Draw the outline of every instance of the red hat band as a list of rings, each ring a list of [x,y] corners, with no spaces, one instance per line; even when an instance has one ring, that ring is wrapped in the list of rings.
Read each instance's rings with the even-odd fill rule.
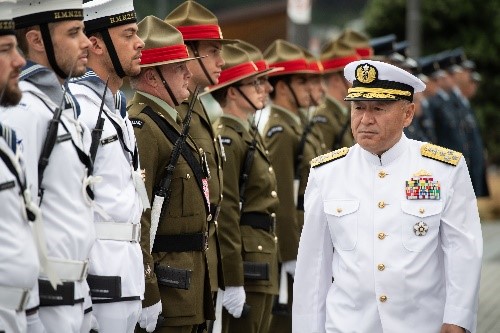
[[[254,62],[257,67],[258,71],[261,71],[269,69],[269,67],[268,63],[264,60],[260,60],[258,61],[254,61]]]
[[[344,67],[349,63],[355,61],[360,60],[360,56],[358,55],[355,55],[351,56],[339,58],[321,61],[324,69],[325,70],[341,69]]]
[[[220,27],[217,25],[192,25],[190,26],[183,26],[175,27],[182,33],[184,41],[191,40],[215,39],[223,39],[222,33]]]
[[[324,68],[321,62],[319,61],[313,61],[308,64],[309,69],[320,74],[323,72]]]
[[[187,47],[183,44],[180,45],[176,45],[157,48],[142,50],[141,65],[145,65],[164,62],[181,59],[185,59],[189,57]]]
[[[258,72],[257,66],[251,61],[249,62],[243,63],[226,69],[222,71],[219,79],[218,86],[226,82],[237,79],[246,75],[256,73]]]
[[[358,54],[359,55],[364,58],[368,58],[373,56],[373,49],[371,47],[368,47],[364,48],[357,48],[356,51]]]
[[[294,72],[303,71],[310,71],[310,70],[307,63],[305,59],[297,59],[295,60],[285,61],[273,63],[268,66],[273,67],[282,67],[285,69],[282,71],[277,73],[277,75],[289,74]]]

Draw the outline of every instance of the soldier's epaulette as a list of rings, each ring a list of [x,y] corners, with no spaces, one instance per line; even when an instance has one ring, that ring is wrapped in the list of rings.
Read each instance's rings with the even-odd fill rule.
[[[426,143],[421,148],[421,155],[425,157],[429,158],[449,164],[455,166],[458,164],[462,156],[462,153],[446,148],[435,145],[434,144]]]
[[[314,168],[323,165],[327,163],[343,157],[347,155],[349,148],[345,147],[333,151],[322,155],[321,155],[313,159],[312,159],[310,163],[312,168]]]

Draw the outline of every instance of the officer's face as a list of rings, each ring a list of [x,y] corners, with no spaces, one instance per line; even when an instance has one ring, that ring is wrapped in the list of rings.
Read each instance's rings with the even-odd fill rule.
[[[16,105],[20,100],[22,95],[18,85],[19,76],[21,69],[26,63],[23,57],[19,53],[17,49],[17,42],[15,36],[11,35],[4,36],[0,36],[0,106],[9,106]]]
[[[354,138],[361,147],[370,152],[377,155],[381,155],[397,143],[401,137],[403,128],[408,126],[411,122],[415,111],[415,104],[407,101],[353,101],[351,104],[351,125]]]
[[[83,75],[86,71],[88,52],[91,43],[84,33],[84,25],[83,21],[75,20],[70,20],[57,23],[53,23],[53,28],[51,33],[55,56],[58,64],[62,71],[69,75],[71,73],[72,77]]]
[[[188,68],[185,62],[177,62],[179,63],[168,64],[160,66],[160,70],[177,101],[179,103],[188,98],[190,94],[188,87],[189,81],[191,77],[191,73]],[[170,96],[161,82],[159,75],[152,69],[152,70],[156,80],[156,84],[155,88],[157,92],[157,96],[168,103],[171,107],[176,107]]]
[[[226,63],[222,57],[221,50],[222,46],[221,42],[215,41],[199,41],[197,44],[197,48],[199,56],[207,56],[201,60],[205,68],[213,83],[213,84],[217,84],[222,70],[222,66]],[[188,67],[193,75],[192,79],[195,84],[204,87],[212,85],[206,76],[198,61],[192,61],[188,63]],[[194,56],[193,50],[189,47],[188,48],[190,56]]]
[[[137,34],[138,30],[138,27],[136,23],[132,23],[115,27],[109,29],[109,33],[121,64],[126,76],[134,76],[140,74],[140,65],[141,49],[144,48],[144,43]],[[108,54],[108,60],[111,66],[112,66],[111,59]],[[114,67],[109,67],[113,69]]]

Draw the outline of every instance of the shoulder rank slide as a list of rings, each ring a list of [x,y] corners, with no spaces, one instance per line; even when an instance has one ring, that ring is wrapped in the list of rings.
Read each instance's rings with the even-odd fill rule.
[[[345,147],[333,151],[322,155],[321,155],[313,159],[312,159],[310,163],[312,168],[314,168],[322,165],[335,160],[343,157],[347,155],[349,148]]]
[[[458,164],[462,156],[462,153],[446,148],[435,145],[434,144],[426,143],[421,148],[421,155],[425,157],[429,158],[449,164],[455,166]]]

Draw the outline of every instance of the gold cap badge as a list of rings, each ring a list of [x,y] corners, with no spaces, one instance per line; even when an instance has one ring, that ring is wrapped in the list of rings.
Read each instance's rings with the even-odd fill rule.
[[[378,77],[378,72],[376,68],[372,65],[367,63],[363,63],[365,64],[360,64],[356,69],[355,73],[356,80],[357,80],[362,83],[367,84],[371,83],[377,79]]]

